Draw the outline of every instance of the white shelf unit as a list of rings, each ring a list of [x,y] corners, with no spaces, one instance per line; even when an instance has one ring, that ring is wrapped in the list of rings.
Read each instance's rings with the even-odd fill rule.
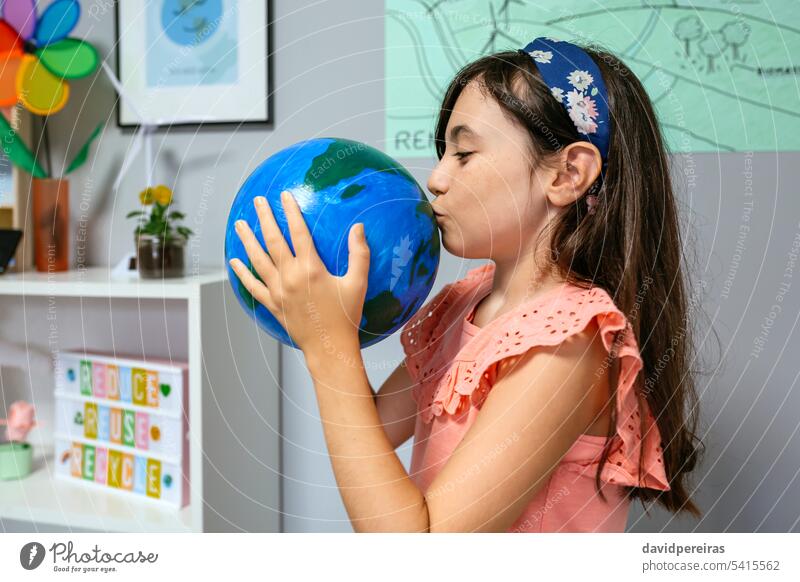
[[[277,341],[262,332],[238,304],[224,271],[202,271],[177,279],[149,280],[132,277],[112,279],[110,269],[91,268],[60,273],[8,273],[0,276],[0,341],[23,347],[29,361],[19,363],[18,385],[22,376],[31,385],[25,389],[5,381],[2,388],[6,404],[19,398],[34,402],[41,425],[33,430],[28,439],[34,446],[34,471],[20,481],[0,481],[0,520],[17,520],[69,528],[116,532],[280,532],[280,347]],[[52,370],[43,373],[34,363],[61,351],[77,349],[108,351],[136,357],[184,360],[189,364],[190,504],[179,510],[148,503],[129,493],[100,490],[53,477],[53,397]],[[10,369],[3,367],[4,380]]]

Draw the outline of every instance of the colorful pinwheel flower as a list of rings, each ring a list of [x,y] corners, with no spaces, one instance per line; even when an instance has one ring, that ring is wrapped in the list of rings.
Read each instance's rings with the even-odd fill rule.
[[[41,115],[49,115],[62,109],[66,103],[69,95],[69,85],[65,80],[85,77],[94,72],[99,61],[96,49],[85,41],[68,37],[79,20],[80,6],[77,0],[54,0],[37,19],[35,0],[5,0],[2,4],[2,17],[0,23],[0,107],[8,107],[20,102],[31,112]]]
[[[61,110],[69,98],[69,85],[66,80],[86,77],[96,70],[99,60],[96,49],[85,41],[68,37],[80,18],[80,6],[77,0],[54,0],[37,19],[36,0],[0,0],[2,15],[0,19],[0,107],[9,107],[20,103],[32,113],[47,116]],[[4,115],[0,114],[0,133],[3,137],[0,149],[11,162],[36,178],[53,177],[47,133],[47,123],[43,124],[48,171],[40,164],[36,154],[24,143]],[[91,143],[99,134],[103,124],[98,125],[62,174],[65,175],[77,169],[86,161]]]

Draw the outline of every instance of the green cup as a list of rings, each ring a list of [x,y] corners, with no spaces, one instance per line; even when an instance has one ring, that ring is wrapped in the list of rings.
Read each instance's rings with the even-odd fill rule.
[[[20,442],[12,441],[0,444],[0,480],[18,479],[26,476],[31,472],[32,462],[32,446],[26,442]]]

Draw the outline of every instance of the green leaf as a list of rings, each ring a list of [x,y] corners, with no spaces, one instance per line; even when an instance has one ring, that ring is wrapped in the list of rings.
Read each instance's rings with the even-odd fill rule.
[[[184,214],[178,211],[174,211],[169,214],[169,218],[172,219],[176,220],[180,220],[185,218]]]
[[[598,90],[595,86],[591,91],[591,95],[593,96],[597,95],[598,91]]]
[[[81,148],[64,173],[66,175],[77,169],[84,164],[88,157],[88,153],[92,143],[99,134],[104,124],[101,121],[95,128],[90,136]]]
[[[0,141],[2,144],[2,150],[11,162],[35,177],[40,178],[44,178],[48,177],[46,172],[37,161],[35,157],[8,122],[4,115],[0,114]]]
[[[144,212],[140,210],[139,211],[135,211],[129,212],[126,216],[126,218],[131,218],[135,216],[140,216],[144,214]]]
[[[84,77],[94,72],[98,65],[99,59],[96,49],[90,44],[82,40],[71,38],[65,39],[45,46],[36,50],[35,53],[43,65],[58,78],[65,79],[74,79]]]

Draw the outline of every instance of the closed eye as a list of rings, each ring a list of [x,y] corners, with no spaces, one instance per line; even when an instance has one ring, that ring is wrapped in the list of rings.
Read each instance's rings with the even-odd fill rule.
[[[475,152],[457,152],[452,155],[460,160],[462,160]]]

